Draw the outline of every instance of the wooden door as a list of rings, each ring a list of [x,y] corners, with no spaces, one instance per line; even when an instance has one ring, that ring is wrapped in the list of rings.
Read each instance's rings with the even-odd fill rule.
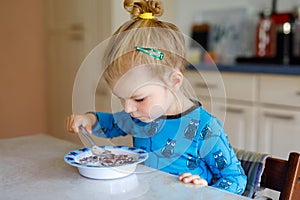
[[[72,93],[75,77],[80,65],[86,56],[98,43],[107,38],[110,34],[111,27],[110,22],[110,1],[96,0],[48,0],[44,1],[45,11],[47,43],[47,60],[48,106],[48,129],[49,133],[62,138],[68,139],[77,138],[65,133],[65,122],[67,115],[72,114]]]
[[[294,151],[300,152],[300,147],[299,143],[300,139],[300,112],[291,110],[281,109],[262,108],[260,112],[260,132],[259,130],[260,135],[258,139],[259,151],[268,153],[275,157],[279,157],[284,159],[288,159],[289,152]]]

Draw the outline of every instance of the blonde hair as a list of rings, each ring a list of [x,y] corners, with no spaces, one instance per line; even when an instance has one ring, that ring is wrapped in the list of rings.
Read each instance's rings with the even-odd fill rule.
[[[166,66],[172,69],[183,71],[186,65],[185,52],[185,44],[183,35],[175,25],[171,23],[158,20],[157,18],[163,14],[163,8],[161,3],[156,0],[124,0],[124,7],[131,15],[131,19],[123,24],[112,36],[107,47],[104,59],[104,65],[106,68],[104,72],[104,77],[107,83],[110,84],[129,70],[136,66],[143,65],[149,65],[155,72],[158,75],[162,73],[166,67],[161,66]],[[135,50],[135,46],[138,46],[156,49],[163,52],[164,56],[163,60],[157,60],[150,56],[139,51]],[[144,13],[151,13],[155,17],[152,19],[145,19],[138,17]]]

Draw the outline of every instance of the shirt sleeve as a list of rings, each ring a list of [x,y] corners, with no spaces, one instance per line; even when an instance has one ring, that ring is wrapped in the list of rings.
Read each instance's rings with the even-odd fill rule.
[[[240,162],[237,158],[232,147],[229,142],[228,137],[225,133],[222,125],[220,121],[216,118],[212,117],[204,128],[201,133],[206,133],[206,137],[202,138],[204,139],[200,149],[199,148],[200,156],[205,162],[211,171],[213,175],[213,180],[208,184],[220,189],[226,190],[230,192],[238,194],[242,194],[246,186],[247,178],[242,167]]]
[[[93,128],[92,133],[94,135],[99,137],[112,138],[120,136],[123,136],[127,135],[126,126],[123,126],[126,124],[126,120],[128,119],[127,113],[123,112],[114,113],[114,114],[102,112],[96,112],[95,114],[97,118],[97,121]]]

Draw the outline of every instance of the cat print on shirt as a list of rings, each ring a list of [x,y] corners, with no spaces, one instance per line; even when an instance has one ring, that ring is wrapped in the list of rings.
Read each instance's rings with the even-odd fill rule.
[[[164,157],[170,158],[174,153],[174,148],[176,144],[176,140],[168,138],[168,139],[165,146],[162,148],[161,152]]]
[[[188,158],[186,162],[187,167],[191,170],[192,170],[198,167],[198,164],[197,159],[190,154],[188,154]]]
[[[186,138],[190,140],[193,139],[196,135],[198,129],[199,123],[199,121],[197,120],[191,119],[188,126],[186,128],[184,132],[185,139]]]
[[[150,127],[147,133],[147,136],[151,136],[155,135],[158,131],[158,130],[159,121],[158,120],[154,120],[150,125]]]
[[[220,170],[224,169],[225,168],[227,164],[227,160],[226,159],[223,155],[223,154],[221,150],[216,151],[214,154],[213,152],[213,156],[214,158],[216,167]]]
[[[226,190],[232,185],[232,182],[229,180],[225,178],[218,184],[219,189],[220,188],[222,188]]]
[[[206,125],[202,130],[200,134],[200,137],[205,140],[209,139],[212,135],[212,130],[209,125]]]

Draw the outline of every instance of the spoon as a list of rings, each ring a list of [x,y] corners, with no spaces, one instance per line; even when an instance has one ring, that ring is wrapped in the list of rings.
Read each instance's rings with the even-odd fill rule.
[[[100,155],[109,154],[112,153],[108,150],[105,150],[105,149],[98,146],[96,144],[92,138],[90,136],[86,129],[81,125],[80,124],[79,129],[80,131],[85,138],[89,141],[92,146],[91,148],[91,152],[95,155]]]

